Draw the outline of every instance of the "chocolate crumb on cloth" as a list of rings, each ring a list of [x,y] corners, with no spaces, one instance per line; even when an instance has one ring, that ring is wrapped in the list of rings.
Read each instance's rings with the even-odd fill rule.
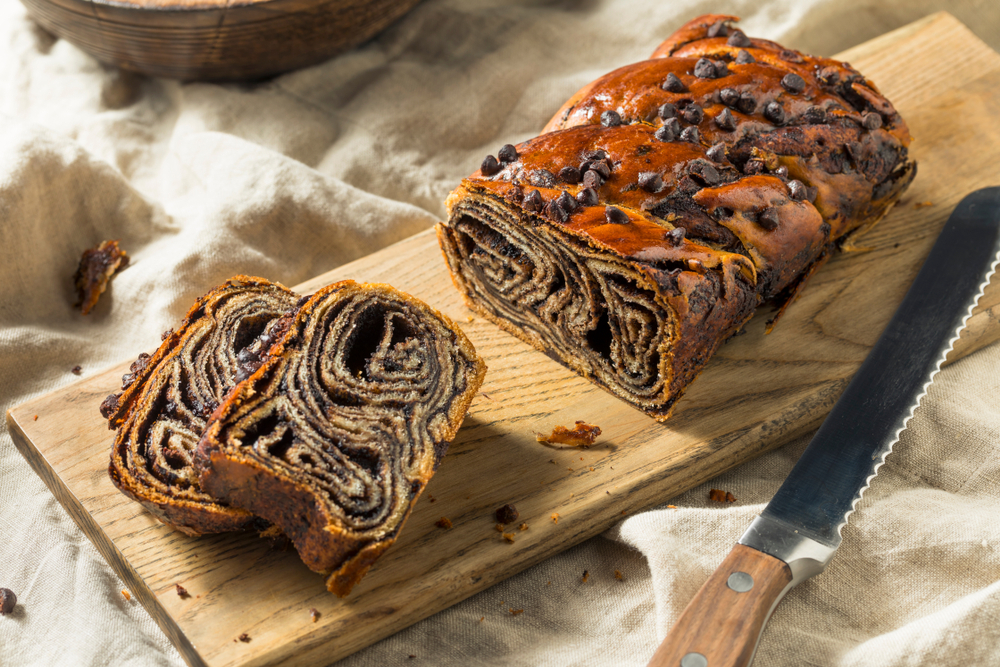
[[[17,596],[13,591],[7,588],[0,588],[0,615],[5,615],[12,612],[17,603]]]
[[[538,136],[507,150],[508,163],[490,157],[447,198],[448,219],[436,229],[453,281],[470,308],[661,422],[668,418],[675,403],[721,343],[739,331],[765,299],[788,304],[814,269],[839,248],[876,223],[900,197],[915,175],[915,164],[907,159],[910,137],[906,123],[872,83],[844,62],[806,55],[740,33],[732,45],[727,32],[710,28],[738,20],[733,16],[707,15],[689,22],[657,48],[650,59],[614,70],[573,95]]]
[[[84,251],[73,279],[77,294],[77,301],[76,306],[80,308],[83,315],[88,315],[96,305],[100,296],[106,289],[113,275],[128,266],[130,259],[125,251],[119,248],[117,240],[109,240]]]

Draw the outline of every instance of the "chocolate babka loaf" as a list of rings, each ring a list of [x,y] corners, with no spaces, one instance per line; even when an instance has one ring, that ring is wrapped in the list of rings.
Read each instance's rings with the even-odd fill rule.
[[[454,281],[470,308],[660,421],[666,419],[678,398],[722,342],[739,330],[764,299],[787,305],[808,276],[838,247],[876,222],[898,199],[915,175],[915,164],[907,160],[908,132],[905,122],[872,83],[845,63],[806,55],[732,29],[733,16],[708,15],[688,23],[656,50],[651,59],[613,71],[575,94],[545,127],[547,133],[493,155],[448,198],[449,221],[438,225],[438,237]]]
[[[444,455],[485,375],[485,365],[461,330],[435,310],[389,286],[344,281],[318,291],[294,314],[283,317],[273,328],[277,339],[257,371],[233,390],[206,429],[196,455],[203,490],[272,522],[292,540],[306,566],[329,575],[327,589],[345,596],[378,557],[392,543],[415,502]]]
[[[237,276],[197,300],[178,329],[164,333],[164,342],[153,355],[142,354],[123,378],[123,392],[109,396],[100,407],[111,428],[117,430],[108,471],[114,485],[129,497],[143,504],[155,517],[191,536],[267,526],[245,509],[230,507],[202,491],[191,459],[210,416],[235,384],[248,376],[272,341],[266,327],[296,306],[299,297],[282,286],[259,278]]]

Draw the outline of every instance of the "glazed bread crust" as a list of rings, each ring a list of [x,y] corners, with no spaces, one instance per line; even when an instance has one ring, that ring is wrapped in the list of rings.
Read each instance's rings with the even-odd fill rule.
[[[292,540],[306,566],[328,575],[328,590],[345,596],[384,550],[390,546],[445,453],[485,375],[486,367],[462,331],[443,315],[419,301],[387,285],[343,281],[318,291],[300,309],[272,325],[276,341],[255,373],[237,386],[215,413],[199,444],[196,457],[202,489],[272,522]]]
[[[846,63],[805,55],[765,40],[751,39],[731,26],[735,16],[709,15],[693,20],[664,42],[648,60],[618,69],[581,89],[555,114],[542,135],[493,155],[448,198],[449,220],[438,226],[438,237],[454,281],[470,308],[657,419],[666,419],[678,398],[722,342],[739,330],[765,298],[787,305],[814,270],[839,246],[845,246],[884,215],[915,176],[915,165],[906,158],[910,138],[905,122],[874,85]]]

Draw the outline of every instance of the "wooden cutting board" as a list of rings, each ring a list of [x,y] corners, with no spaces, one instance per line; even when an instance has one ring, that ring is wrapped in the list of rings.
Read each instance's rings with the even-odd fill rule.
[[[920,173],[899,206],[865,238],[871,251],[835,257],[812,281],[772,334],[764,336],[765,313],[758,314],[744,334],[725,344],[687,393],[668,424],[657,424],[465,309],[451,284],[432,233],[423,233],[297,287],[306,292],[342,278],[389,282],[439,308],[463,327],[489,365],[486,381],[451,449],[398,539],[346,600],[326,593],[322,577],[307,570],[292,551],[277,551],[253,534],[189,538],[161,524],[113,488],[105,472],[112,438],[97,410],[102,399],[117,387],[128,362],[10,410],[7,425],[22,453],[191,665],[327,665],[610,527],[625,515],[650,508],[746,460],[815,428],[828,412],[890,318],[951,210],[968,191],[1000,183],[1000,57],[948,14],[937,14],[840,55],[877,82],[911,125]],[[1000,279],[987,291],[953,359],[1000,337]],[[605,435],[589,450],[547,447],[534,436],[579,419],[598,424]],[[495,530],[494,509],[514,502],[527,526],[510,544]],[[174,585],[183,584],[192,597],[180,599]],[[451,520],[451,530],[434,525],[443,516]],[[311,607],[322,613],[317,623],[310,622]]]

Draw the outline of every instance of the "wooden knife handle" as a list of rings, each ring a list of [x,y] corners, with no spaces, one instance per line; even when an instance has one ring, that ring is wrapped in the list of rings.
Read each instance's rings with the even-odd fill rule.
[[[737,544],[724,561],[692,599],[651,660],[650,667],[745,667],[750,664],[761,632],[774,604],[782,597],[792,578],[788,565],[781,560],[752,548]]]

